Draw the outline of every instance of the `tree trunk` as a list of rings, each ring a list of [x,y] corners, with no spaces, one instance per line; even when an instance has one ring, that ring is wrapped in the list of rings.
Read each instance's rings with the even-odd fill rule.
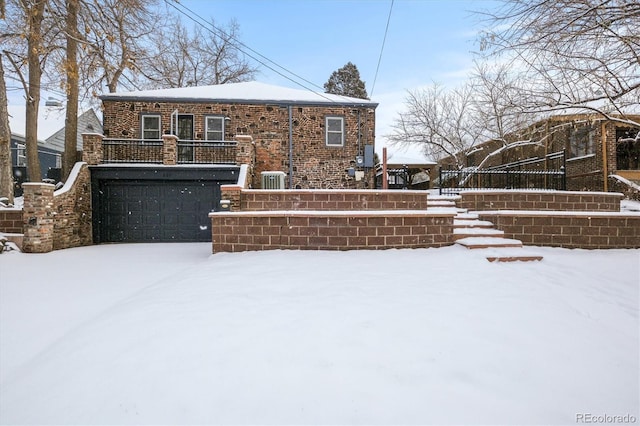
[[[4,78],[4,72],[2,62],[2,55],[0,52],[0,197],[7,197],[10,204],[13,203],[14,189],[11,154],[11,134],[8,116],[8,104],[6,86]]]
[[[66,107],[65,132],[65,144],[62,165],[62,180],[66,180],[76,162],[77,152],[78,103],[79,93],[79,79],[77,57],[77,46],[78,48],[77,35],[78,0],[67,0],[66,31],[66,92],[67,96]]]
[[[26,105],[26,114],[25,135],[27,155],[27,172],[29,181],[41,181],[41,169],[38,154],[38,140],[37,136],[38,124],[38,116],[40,97],[40,88],[42,72],[40,61],[42,49],[42,25],[44,14],[45,0],[36,0],[27,12],[29,24],[28,33],[28,87]]]

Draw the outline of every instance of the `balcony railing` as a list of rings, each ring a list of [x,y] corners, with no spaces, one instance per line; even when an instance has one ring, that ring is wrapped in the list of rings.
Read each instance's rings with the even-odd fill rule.
[[[179,140],[177,144],[178,156],[177,160],[178,164],[236,164],[236,157],[237,141],[206,141],[184,140]]]
[[[102,163],[154,163],[163,164],[163,140],[123,139],[103,139],[102,143],[103,153]]]
[[[167,162],[166,155],[172,156],[171,150],[165,152],[163,140],[133,139],[102,139],[102,163],[141,163],[162,164]],[[168,164],[236,164],[237,141],[210,141],[178,140],[176,147],[176,158]]]

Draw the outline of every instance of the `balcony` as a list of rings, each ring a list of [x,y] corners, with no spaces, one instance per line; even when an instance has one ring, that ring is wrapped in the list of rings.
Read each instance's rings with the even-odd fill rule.
[[[189,164],[218,164],[233,165],[253,162],[253,139],[249,136],[237,136],[235,141],[178,140],[174,135],[164,135],[162,139],[127,139],[105,138],[101,135],[93,134],[84,134],[83,160],[91,165],[106,164],[161,164],[166,165]]]

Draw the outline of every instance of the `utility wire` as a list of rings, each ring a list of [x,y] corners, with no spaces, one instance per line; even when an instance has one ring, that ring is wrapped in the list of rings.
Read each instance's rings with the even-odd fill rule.
[[[383,39],[377,65],[375,74],[371,90],[370,96],[373,97],[374,92],[378,74],[383,54],[384,49],[389,28],[394,2],[394,0],[391,0],[391,3]]]
[[[181,14],[217,37],[225,37],[234,41],[239,46],[238,50],[257,62],[295,84],[333,103],[338,103],[321,93],[314,90],[295,80],[282,72],[264,62],[268,61],[276,67],[308,84],[309,85],[321,89],[324,89],[282,66],[251,48],[236,38],[228,34],[223,30],[217,27],[212,23],[205,20],[188,7],[181,3],[176,3],[170,0],[165,0],[165,3],[173,8]],[[255,57],[257,56],[264,59],[264,61]],[[247,52],[248,51],[252,52],[253,55]]]

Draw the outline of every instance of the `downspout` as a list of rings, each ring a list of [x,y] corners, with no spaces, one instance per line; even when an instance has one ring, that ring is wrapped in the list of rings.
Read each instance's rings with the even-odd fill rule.
[[[603,158],[602,162],[603,166],[603,175],[604,189],[603,187],[604,192],[608,192],[608,169],[607,148],[606,125],[606,121],[602,121],[601,126],[601,132],[602,154]]]
[[[357,150],[358,155],[362,155],[363,153],[361,149],[361,132],[362,134],[361,127],[361,110],[362,109],[358,108],[358,135],[357,139],[358,143]]]
[[[289,189],[293,189],[293,130],[292,109],[292,105],[288,105],[289,125]]]

